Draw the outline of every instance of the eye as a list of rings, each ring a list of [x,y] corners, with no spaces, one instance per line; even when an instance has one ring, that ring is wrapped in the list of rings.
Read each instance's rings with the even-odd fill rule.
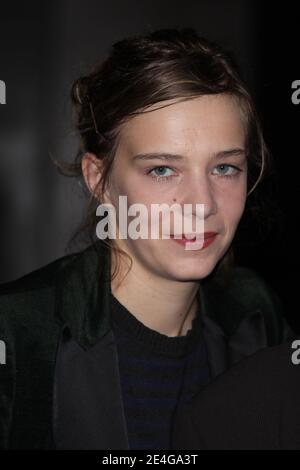
[[[153,178],[157,180],[157,182],[162,181],[170,180],[174,175],[167,172],[166,174],[166,170],[170,170],[168,171],[172,173],[173,171],[170,167],[164,166],[157,166],[148,171],[147,174],[148,174]]]
[[[214,168],[220,171],[216,174],[219,175],[220,177],[229,178],[230,178],[238,176],[239,173],[243,171],[243,170],[234,165],[225,164],[221,164]]]

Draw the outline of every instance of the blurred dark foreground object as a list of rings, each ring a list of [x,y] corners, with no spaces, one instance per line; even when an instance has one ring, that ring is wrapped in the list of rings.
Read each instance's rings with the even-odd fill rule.
[[[199,393],[187,404],[179,410],[176,417],[173,435],[173,448],[178,449],[251,450],[277,450],[300,449],[300,364],[293,364],[292,355],[296,356],[297,351],[291,347],[292,341],[278,346],[264,349],[241,361],[219,377]]]

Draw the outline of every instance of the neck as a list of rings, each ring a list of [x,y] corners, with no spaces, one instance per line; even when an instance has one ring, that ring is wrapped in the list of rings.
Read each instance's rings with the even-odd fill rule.
[[[124,267],[124,261],[122,256],[118,275],[111,282],[111,289],[112,293],[117,299],[121,303],[140,321],[147,327],[160,333],[171,337],[178,336],[184,336],[191,327],[193,319],[195,318],[198,306],[197,299],[197,293],[199,285],[197,281],[188,282],[176,281],[160,277],[145,270],[134,259],[131,269],[127,274],[128,266]],[[115,268],[115,257],[111,256],[111,275]]]

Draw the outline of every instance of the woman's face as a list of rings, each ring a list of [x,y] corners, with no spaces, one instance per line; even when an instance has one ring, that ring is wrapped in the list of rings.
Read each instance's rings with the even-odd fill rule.
[[[152,106],[152,111],[134,117],[123,126],[119,145],[111,175],[107,202],[111,202],[118,212],[119,195],[127,196],[128,209],[134,203],[144,204],[151,216],[151,204],[179,204],[183,208],[185,204],[192,204],[192,212],[193,230],[195,230],[196,204],[204,204],[204,232],[217,232],[214,241],[204,249],[188,250],[181,244],[171,239],[150,239],[133,239],[129,238],[116,240],[117,245],[126,250],[135,262],[150,273],[166,278],[180,281],[201,279],[207,277],[229,248],[244,209],[247,190],[247,164],[245,152],[245,132],[241,110],[235,98],[220,94],[208,95],[182,102],[173,101],[171,105],[160,109],[155,109],[167,102]],[[169,154],[168,159],[163,159],[152,154]],[[128,223],[135,218],[129,216]],[[174,229],[171,224],[170,233]]]

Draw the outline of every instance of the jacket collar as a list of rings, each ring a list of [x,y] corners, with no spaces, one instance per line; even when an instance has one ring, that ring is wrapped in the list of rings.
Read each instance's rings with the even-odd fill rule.
[[[241,289],[244,279],[233,269],[225,282],[211,275],[199,283],[199,293],[200,310],[203,326],[203,332],[207,349],[209,366],[212,378],[216,377],[237,362],[266,346],[267,342],[267,335],[264,315],[260,309],[252,303],[255,298],[255,289],[251,283],[247,283],[246,299],[242,293],[246,289]]]
[[[97,341],[107,334],[110,328],[110,324],[109,305],[111,288],[110,287],[110,254],[98,241],[81,252],[73,254],[61,271],[57,279],[56,288],[56,313],[61,319],[66,327],[68,327],[74,340],[83,348],[87,349],[95,345]]]

